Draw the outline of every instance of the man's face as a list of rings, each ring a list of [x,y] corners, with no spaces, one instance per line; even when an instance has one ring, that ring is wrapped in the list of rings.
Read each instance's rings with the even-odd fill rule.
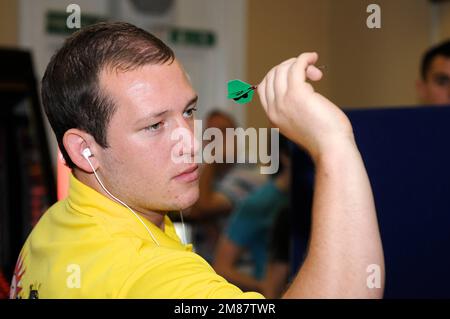
[[[128,72],[102,71],[100,77],[100,87],[112,98],[117,108],[107,128],[107,139],[109,147],[101,150],[99,171],[112,193],[132,207],[141,212],[151,211],[162,212],[184,209],[194,204],[198,197],[198,168],[196,164],[175,163],[172,153],[176,144],[180,145],[180,141],[171,138],[171,133],[176,129],[183,128],[189,133],[190,143],[185,143],[176,156],[193,157],[199,149],[199,144],[193,136],[194,114],[197,96],[179,63],[176,59],[172,64],[148,65]]]
[[[450,104],[450,59],[444,56],[438,55],[433,60],[425,80],[418,84],[419,93],[423,103],[433,105],[437,105]]]

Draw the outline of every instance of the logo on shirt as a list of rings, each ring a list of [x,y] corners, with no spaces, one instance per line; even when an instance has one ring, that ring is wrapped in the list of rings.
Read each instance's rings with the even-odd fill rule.
[[[34,284],[30,285],[30,290],[28,299],[39,299],[39,289],[41,285],[42,284]]]
[[[25,273],[26,269],[24,267],[24,259],[21,252],[17,261],[14,272],[11,284],[10,291],[10,299],[15,299],[20,298],[19,296],[22,290],[22,278]]]
[[[15,268],[11,284],[10,291],[10,299],[22,299],[21,293],[23,289],[23,284],[22,279],[26,271],[24,264],[24,257],[21,252],[18,258]],[[39,289],[42,284],[34,283],[29,286],[29,294],[28,299],[39,299]]]

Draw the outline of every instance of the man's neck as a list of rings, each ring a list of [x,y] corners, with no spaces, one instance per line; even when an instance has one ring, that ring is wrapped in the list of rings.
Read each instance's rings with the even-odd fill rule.
[[[72,172],[75,177],[82,183],[88,186],[116,203],[117,201],[108,194],[104,190],[96,179],[94,174],[87,173],[79,170],[80,169],[73,169]],[[142,216],[155,225],[164,231],[164,218],[165,214],[160,213],[151,211],[144,212],[133,207],[131,207],[136,213]],[[127,202],[126,205],[130,206]],[[105,182],[102,180],[103,184]],[[118,204],[122,205],[121,203]]]

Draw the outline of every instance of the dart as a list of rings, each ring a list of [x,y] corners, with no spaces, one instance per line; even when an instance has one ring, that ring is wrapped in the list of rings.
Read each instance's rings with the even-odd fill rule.
[[[254,94],[254,90],[258,87],[256,85],[252,85],[240,80],[237,79],[228,81],[228,94],[227,99],[233,99],[236,103],[241,104],[245,104],[251,102]],[[322,69],[326,69],[326,65],[322,65],[316,68]]]
[[[252,99],[254,94],[254,90],[258,87],[249,84],[240,80],[235,79],[237,80],[232,80],[228,82],[228,94],[227,98],[229,99],[233,99],[236,103],[240,104],[244,104],[249,103]]]

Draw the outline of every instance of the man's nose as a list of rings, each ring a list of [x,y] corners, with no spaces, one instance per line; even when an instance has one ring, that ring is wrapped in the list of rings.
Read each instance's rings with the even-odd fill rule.
[[[190,156],[192,157],[200,151],[201,145],[200,141],[196,138],[194,128],[188,120],[187,122],[184,118],[178,121],[177,128],[183,132],[181,142],[180,140],[181,145],[180,152],[179,156]]]

